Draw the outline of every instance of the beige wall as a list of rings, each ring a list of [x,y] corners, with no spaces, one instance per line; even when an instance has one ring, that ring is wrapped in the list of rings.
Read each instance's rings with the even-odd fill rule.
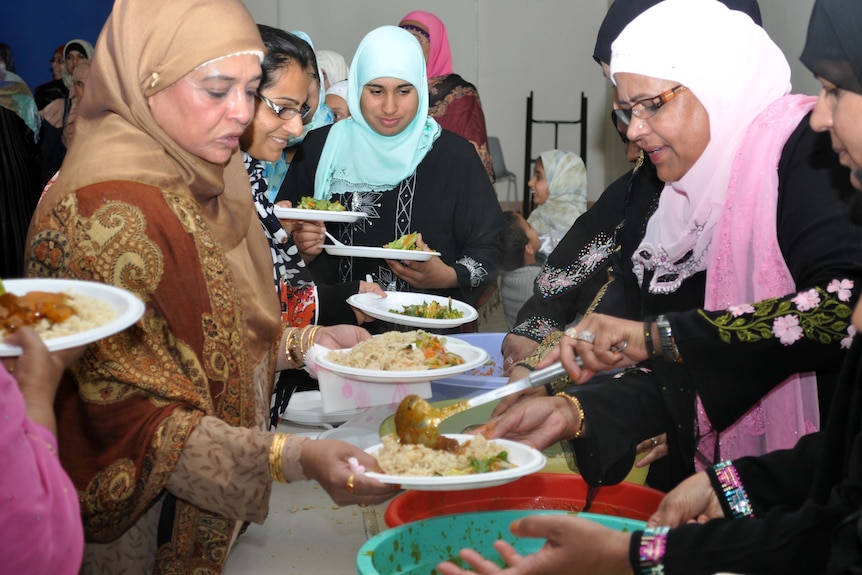
[[[590,200],[595,200],[609,183],[627,170],[621,147],[608,121],[610,90],[592,56],[596,33],[609,4],[608,0],[365,0],[318,0],[302,3],[285,0],[243,0],[257,21],[286,29],[302,29],[310,35],[317,49],[330,49],[342,53],[349,62],[359,41],[368,30],[384,24],[396,24],[409,10],[422,9],[434,12],[447,24],[455,71],[479,88],[489,134],[500,137],[508,169],[518,175],[519,198],[524,184],[525,100],[532,89],[536,119],[578,119],[580,91],[589,98],[587,162]],[[766,28],[785,52],[792,66],[794,91],[814,94],[819,85],[798,61],[813,0],[759,0]],[[539,126],[534,131],[533,156],[553,146],[552,128]],[[559,148],[580,151],[577,127],[563,127],[560,132]],[[498,187],[498,193],[505,196],[505,186]]]

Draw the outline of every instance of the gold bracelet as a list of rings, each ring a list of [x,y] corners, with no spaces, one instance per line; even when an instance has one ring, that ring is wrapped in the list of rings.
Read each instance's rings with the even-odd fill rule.
[[[282,464],[284,445],[290,434],[276,433],[270,448],[269,457],[269,465],[271,477],[275,482],[284,483],[289,483],[285,477]]]
[[[285,338],[285,354],[289,361],[291,368],[298,369],[304,365],[302,358],[297,355],[297,340],[302,331],[302,328],[291,328],[291,330]]]
[[[585,414],[579,400],[575,397],[562,391],[555,394],[555,395],[569,400],[575,407],[579,416],[579,425],[577,431],[571,439],[577,439],[583,434],[585,425]]]
[[[303,362],[307,352],[312,346],[314,342],[315,333],[322,327],[318,325],[314,325],[304,330],[300,343],[300,354]]]

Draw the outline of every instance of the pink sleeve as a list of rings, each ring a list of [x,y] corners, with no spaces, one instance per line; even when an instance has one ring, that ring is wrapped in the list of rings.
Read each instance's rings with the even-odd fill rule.
[[[76,490],[59,462],[56,440],[48,430],[27,419],[24,401],[16,382],[0,364],[0,542],[0,564],[4,573],[41,573],[76,574],[80,568],[84,546],[83,533]]]

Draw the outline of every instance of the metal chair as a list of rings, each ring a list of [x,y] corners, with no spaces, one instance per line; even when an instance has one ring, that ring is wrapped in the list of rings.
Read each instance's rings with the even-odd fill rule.
[[[517,200],[517,176],[513,173],[507,170],[505,163],[499,137],[488,136],[488,143],[489,152],[492,158],[493,168],[495,176],[495,183],[499,183],[506,181],[507,186],[506,191],[506,199],[507,203]]]

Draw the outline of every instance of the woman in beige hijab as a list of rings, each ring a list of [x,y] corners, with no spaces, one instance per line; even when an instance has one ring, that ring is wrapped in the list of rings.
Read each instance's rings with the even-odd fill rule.
[[[66,277],[114,284],[138,295],[147,304],[143,319],[124,332],[91,345],[65,375],[56,399],[61,459],[78,489],[87,540],[83,573],[218,573],[243,522],[265,520],[273,481],[318,480],[337,504],[381,502],[392,494],[390,487],[355,472],[356,463],[377,470],[376,461],[358,448],[338,441],[317,441],[265,431],[274,370],[299,367],[311,342],[343,348],[369,336],[357,327],[307,328],[300,330],[281,325],[268,246],[253,207],[248,179],[236,146],[252,116],[264,48],[254,22],[239,0],[149,1],[118,0],[99,38],[73,144],[57,181],[39,205],[29,233],[26,270],[30,277]]]

